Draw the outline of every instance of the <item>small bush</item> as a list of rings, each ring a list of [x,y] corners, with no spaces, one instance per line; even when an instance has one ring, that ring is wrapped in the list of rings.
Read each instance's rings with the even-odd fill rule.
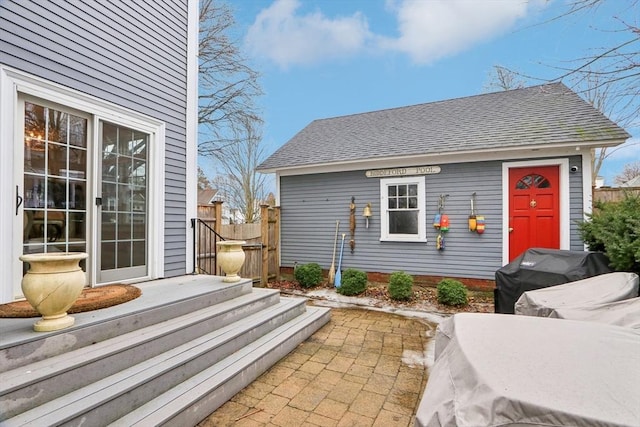
[[[365,272],[355,269],[346,269],[342,274],[341,286],[337,288],[337,292],[343,295],[349,296],[361,294],[365,291],[367,282],[367,276]]]
[[[591,251],[603,251],[606,255],[610,262],[610,266],[617,271],[626,271],[640,274],[640,197],[626,192],[624,198],[618,202],[604,202],[594,203],[594,212],[588,216],[588,220],[579,224],[579,229],[583,239]]]
[[[322,269],[319,264],[315,263],[302,264],[304,265],[299,266],[295,269],[294,276],[296,280],[301,286],[305,288],[309,288],[318,285],[322,280]]]
[[[410,275],[402,271],[398,271],[391,274],[390,279],[388,286],[388,291],[391,298],[395,300],[408,300],[412,297],[413,293],[413,277]]]
[[[466,287],[459,281],[454,279],[442,279],[437,286],[437,297],[439,303],[451,306],[459,306],[467,304],[468,300]]]

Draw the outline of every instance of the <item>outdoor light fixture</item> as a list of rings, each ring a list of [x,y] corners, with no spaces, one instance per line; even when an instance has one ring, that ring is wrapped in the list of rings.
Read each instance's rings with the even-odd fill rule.
[[[371,204],[372,203],[367,203],[365,207],[364,208],[363,215],[365,218],[366,228],[370,227],[369,226],[369,218],[372,217]]]

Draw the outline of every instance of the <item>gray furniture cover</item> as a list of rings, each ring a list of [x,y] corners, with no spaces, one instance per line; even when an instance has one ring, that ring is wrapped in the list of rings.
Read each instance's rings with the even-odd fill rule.
[[[594,305],[586,307],[563,307],[554,309],[548,316],[554,318],[598,322],[632,328],[640,330],[640,298],[633,298],[626,300],[604,304]]]
[[[601,252],[574,251],[542,248],[530,248],[515,259],[495,272],[494,304],[496,313],[514,314],[514,305],[520,296],[526,291],[545,288],[612,272],[608,258]]]
[[[624,272],[614,272],[600,275],[564,284],[546,288],[524,292],[515,303],[515,314],[543,317],[548,317],[554,309],[570,307],[574,308],[587,307],[638,297],[639,278],[637,274]]]
[[[446,320],[439,326],[440,332],[436,337],[437,356],[416,415],[415,426],[530,426],[534,425],[555,426],[640,426],[640,332],[633,329],[598,323],[500,314],[460,313]]]

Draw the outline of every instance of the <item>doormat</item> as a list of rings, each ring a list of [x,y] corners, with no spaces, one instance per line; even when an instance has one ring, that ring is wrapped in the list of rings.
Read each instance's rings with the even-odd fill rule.
[[[82,293],[71,308],[66,312],[70,314],[90,311],[110,307],[127,302],[139,297],[142,293],[140,289],[134,286],[121,284],[108,285],[91,288],[85,288]],[[25,300],[0,305],[0,318],[17,318],[40,317],[40,314]]]

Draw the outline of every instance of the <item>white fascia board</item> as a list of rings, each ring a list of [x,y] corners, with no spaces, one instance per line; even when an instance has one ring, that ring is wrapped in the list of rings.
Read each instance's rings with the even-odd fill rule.
[[[543,158],[552,157],[582,155],[585,151],[587,152],[593,147],[614,146],[622,143],[626,140],[612,140],[604,142],[567,145],[524,147],[499,149],[488,149],[449,153],[440,153],[420,155],[387,157],[382,158],[340,162],[294,167],[261,170],[260,173],[271,173],[276,172],[281,176],[287,176],[339,172],[352,171],[367,169],[400,167],[410,164],[426,164],[433,165],[457,163],[469,163],[487,161]]]

